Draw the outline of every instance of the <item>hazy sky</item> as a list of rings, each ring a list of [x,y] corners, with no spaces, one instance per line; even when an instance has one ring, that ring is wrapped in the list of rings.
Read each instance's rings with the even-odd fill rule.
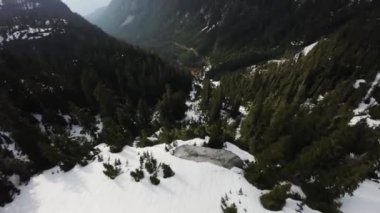
[[[82,15],[83,16],[87,15],[93,12],[97,9],[104,6],[108,5],[111,0],[61,0],[65,3],[71,8],[71,10]]]

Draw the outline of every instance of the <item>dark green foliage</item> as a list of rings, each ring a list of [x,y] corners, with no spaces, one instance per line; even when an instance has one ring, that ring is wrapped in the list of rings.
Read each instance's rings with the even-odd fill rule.
[[[230,205],[228,204],[229,198],[226,194],[225,196],[221,198],[221,206],[223,213],[238,213],[236,205],[234,203]]]
[[[198,137],[203,138],[208,135],[207,134],[205,125],[196,124],[194,125],[189,125],[188,127],[184,128],[168,128],[164,127],[162,132],[159,137],[159,143],[164,143],[169,144],[175,140],[187,140],[192,139]]]
[[[58,165],[64,171],[68,171],[72,169],[77,163],[83,166],[94,159],[95,151],[91,143],[87,142],[84,138],[69,138],[62,136],[54,136],[51,140],[51,144],[41,142],[37,145],[40,150],[41,154],[45,158],[53,165]]]
[[[7,178],[1,176],[0,179],[0,207],[3,207],[5,203],[8,203],[12,201],[15,195],[19,194],[19,190],[13,186],[13,184],[6,179]]]
[[[202,81],[203,86],[200,97],[201,99],[200,106],[202,110],[208,112],[206,111],[210,108],[209,107],[211,96],[212,89],[210,79],[206,78],[205,78],[203,82]]]
[[[148,53],[110,37],[78,15],[74,14],[61,1],[40,1],[41,6],[33,9],[33,11],[9,7],[0,13],[0,36],[4,37],[16,24],[20,31],[32,28],[46,28],[45,22],[50,19],[50,27],[55,31],[49,36],[34,40],[26,40],[18,39],[0,44],[0,121],[0,131],[10,132],[10,137],[20,152],[28,157],[30,162],[26,163],[19,160],[6,150],[0,150],[0,173],[8,176],[15,174],[21,175],[24,182],[32,175],[58,165],[66,172],[78,164],[83,166],[93,160],[96,152],[93,148],[96,144],[104,142],[110,146],[112,152],[119,152],[125,145],[130,144],[142,130],[151,128],[150,123],[151,113],[165,92],[167,86],[173,88],[175,106],[185,106],[185,100],[180,94],[186,94],[191,86],[191,75],[187,72],[163,62],[158,56]],[[70,136],[70,130],[75,124],[84,127],[82,131],[93,138],[89,141],[84,138],[74,138]],[[98,132],[96,117],[98,114],[102,118],[104,125],[103,133]],[[13,193],[12,188],[2,182],[2,190],[8,190],[8,196]],[[30,114],[42,114],[41,123]],[[1,166],[2,162],[7,162],[15,167]],[[0,205],[4,204],[5,200],[0,200]]]
[[[238,213],[237,208],[235,204],[233,204],[223,209],[223,213]]]
[[[268,193],[265,194],[260,197],[261,205],[262,203],[263,207],[269,210],[276,211],[281,211],[284,206],[286,202],[286,198],[288,197],[287,193],[290,188],[290,185],[276,185],[273,190]]]
[[[110,146],[110,151],[114,153],[120,152],[124,146],[132,143],[133,139],[132,134],[124,127],[118,124],[114,121],[111,119],[104,119],[104,126],[103,130],[101,134],[101,140],[106,143]]]
[[[122,173],[120,166],[116,162],[115,165],[110,164],[108,163],[104,163],[103,165],[105,170],[103,172],[105,175],[112,179],[114,179]]]
[[[217,121],[220,120],[220,116],[223,102],[223,96],[222,91],[219,87],[213,91],[213,95],[210,101],[209,113],[208,118],[209,116],[209,123],[212,123]]]
[[[140,180],[144,179],[144,173],[142,169],[135,169],[135,171],[132,171],[130,174],[133,179],[137,182],[140,182]]]
[[[157,174],[153,174],[155,175],[150,176],[150,182],[154,185],[159,185],[160,181],[157,176]]]
[[[161,166],[163,170],[163,177],[165,178],[169,178],[174,176],[175,174],[169,165],[163,163],[162,165],[161,163]]]
[[[149,174],[157,173],[157,168],[158,170],[157,164],[157,160],[150,154],[146,152],[143,154],[143,158],[145,162],[145,164],[144,165],[146,170],[147,170]]]
[[[180,91],[174,92],[173,93],[171,87],[167,86],[166,92],[163,96],[158,106],[158,109],[160,117],[160,123],[164,125],[165,126],[169,126],[176,123],[176,122],[184,117],[184,114],[187,108],[186,104],[185,103],[186,99],[186,95],[182,92]]]
[[[379,10],[374,8],[371,12],[359,17],[338,29],[325,40],[321,40],[317,46],[306,57],[302,57],[295,62],[291,53],[288,61],[280,65],[259,65],[257,72],[253,75],[239,74],[224,76],[221,80],[221,88],[227,101],[234,102],[250,103],[250,112],[243,122],[241,129],[242,137],[238,143],[245,147],[249,147],[250,152],[254,154],[257,161],[249,166],[245,175],[250,182],[259,188],[270,189],[277,183],[284,180],[289,180],[300,185],[307,195],[306,205],[324,212],[337,212],[339,205],[334,201],[345,194],[352,192],[374,169],[380,154],[380,147],[376,141],[379,136],[379,129],[371,129],[363,122],[352,127],[348,125],[353,116],[353,111],[364,98],[369,88],[369,84],[363,85],[358,89],[351,87],[357,79],[365,78],[367,82],[372,82],[377,74],[380,67],[377,59],[380,55],[379,51],[372,47],[379,44],[380,31],[374,29],[375,22],[371,21]],[[377,108],[373,107],[369,110],[374,119],[377,115]],[[320,95],[324,96],[324,100],[319,100]],[[312,178],[316,182],[309,182]],[[363,31],[357,34],[358,29]],[[374,91],[373,97],[377,96]]]
[[[209,134],[210,138],[208,144],[207,142],[207,146],[211,148],[220,149],[222,148],[225,141],[224,140],[224,133],[221,125],[219,121],[218,123],[209,125],[207,131]]]
[[[91,15],[90,19],[107,32],[117,37],[125,39],[145,48],[154,50],[169,60],[181,62],[188,66],[198,66],[206,57],[214,66],[208,74],[217,75],[221,72],[229,72],[280,56],[287,51],[297,49],[301,46],[312,42],[333,32],[338,28],[346,24],[355,17],[359,16],[378,6],[377,2],[341,0],[322,1],[306,0],[301,2],[291,0],[273,1],[251,0],[247,1],[211,0],[196,0],[190,4],[186,1],[178,1],[168,2],[164,0],[159,0],[153,5],[146,5],[142,2],[138,2],[136,7],[140,8],[134,22],[120,30],[120,26],[127,16],[128,1],[120,1],[113,7],[109,7],[101,12]],[[204,18],[207,13],[209,18]],[[215,27],[203,28],[215,25]],[[177,17],[174,21],[172,17]]]
[[[143,130],[142,136],[137,144],[137,146],[142,148],[145,147],[149,147],[155,145],[155,143],[149,139],[148,139],[147,135]]]

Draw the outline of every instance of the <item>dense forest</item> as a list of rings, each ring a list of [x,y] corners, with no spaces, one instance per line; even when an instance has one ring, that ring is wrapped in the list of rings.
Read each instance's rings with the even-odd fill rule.
[[[0,116],[2,121],[0,125],[0,204],[11,201],[17,190],[7,178],[17,174],[24,183],[34,174],[58,164],[66,172],[77,164],[85,165],[94,158],[97,152],[93,146],[105,141],[116,151],[133,142],[134,138],[143,134],[143,130],[150,131],[151,127],[150,121],[153,113],[160,103],[164,103],[169,107],[183,106],[186,94],[191,85],[191,77],[189,73],[162,61],[159,57],[145,52],[136,47],[117,41],[90,24],[78,15],[74,14],[61,1],[41,0],[21,2],[6,1],[0,13],[0,73]],[[81,126],[81,132],[90,137],[74,137],[70,131],[76,126]],[[178,119],[178,115],[162,115],[164,120]],[[99,119],[105,124],[100,134]],[[177,110],[187,110],[182,107]]]

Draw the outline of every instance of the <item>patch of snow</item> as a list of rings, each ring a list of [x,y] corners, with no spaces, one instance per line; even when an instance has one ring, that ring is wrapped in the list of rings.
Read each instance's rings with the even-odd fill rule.
[[[353,110],[354,116],[350,121],[348,125],[353,126],[364,120],[365,120],[366,124],[371,128],[376,128],[380,126],[380,120],[373,120],[369,114],[369,110],[371,107],[378,106],[379,104],[374,97],[371,97],[373,93],[374,89],[380,85],[380,71],[376,76],[365,96],[362,100],[363,101],[359,104],[357,108]]]
[[[239,107],[239,111],[243,116],[247,116],[248,114],[249,113],[247,108],[243,106],[241,106]]]
[[[359,188],[354,191],[353,196],[347,194],[340,200],[342,204],[341,211],[345,213],[355,213],[359,212],[372,213],[378,213],[380,209],[380,184],[369,180],[367,180],[360,184]]]
[[[126,19],[121,25],[122,26],[126,26],[133,22],[135,18],[135,16],[133,15],[128,15]]]
[[[8,178],[8,182],[9,181],[15,186],[19,186],[20,184],[20,176],[15,174],[14,174]]]
[[[357,89],[359,88],[361,84],[365,84],[366,82],[367,81],[363,79],[360,79],[356,80],[356,81],[353,85],[354,88]]]
[[[315,107],[317,105],[312,102],[312,99],[308,98],[302,105],[301,103],[301,107],[309,111],[310,114],[311,112]]]
[[[235,145],[231,143],[227,142],[224,145],[224,149],[233,153],[238,156],[244,161],[255,162],[255,157],[246,151],[245,151],[241,149]]]
[[[38,121],[38,125],[40,130],[42,133],[46,133],[47,131],[44,125],[43,126],[42,118],[42,114],[34,113],[32,113],[32,116]]]
[[[87,139],[88,142],[91,142],[93,140],[92,136],[87,133],[83,133],[83,127],[79,125],[72,125],[70,131],[70,137],[73,138],[82,138],[82,137]]]
[[[296,63],[301,56],[306,56],[318,45],[319,41],[316,42],[311,44],[305,47],[302,51],[298,53],[294,56],[294,61],[295,59]]]
[[[306,56],[317,46],[319,42],[318,41],[316,42],[311,44],[305,47],[302,52],[303,55]]]
[[[321,95],[319,95],[317,101],[320,102],[324,100],[325,98],[325,96]]]
[[[29,160],[28,156],[22,153],[21,150],[18,149],[14,140],[11,136],[11,133],[7,132],[0,131],[0,145],[1,149],[6,150],[7,150],[12,153],[15,158],[19,160],[27,162]]]
[[[289,43],[293,46],[300,46],[304,44],[304,42],[302,41],[292,41]]]
[[[266,63],[270,64],[273,63],[279,65],[280,65],[286,62],[288,60],[284,59],[279,59],[275,60],[270,60]]]
[[[220,81],[212,81],[211,79],[211,83],[215,89],[215,87],[218,87],[220,86]]]
[[[186,106],[187,104],[188,109],[185,113],[185,116],[184,121],[190,122],[191,123],[195,123],[202,122],[204,116],[200,108],[200,99],[197,100],[196,93],[197,93],[195,85],[199,84],[201,83],[196,80],[193,82],[192,89],[189,95],[189,100],[186,101]]]
[[[57,213],[76,212],[81,213],[85,212],[100,213],[106,212],[119,213],[129,212],[136,213],[191,213],[198,212],[221,213],[221,198],[227,194],[230,202],[235,203],[239,212],[254,213],[267,213],[271,212],[263,208],[259,198],[263,192],[250,184],[245,179],[243,175],[216,165],[205,163],[199,163],[178,158],[165,151],[163,145],[146,148],[125,147],[122,152],[115,154],[111,153],[106,145],[102,144],[98,146],[104,159],[109,159],[111,163],[116,159],[120,159],[122,172],[116,179],[112,180],[103,174],[104,167],[102,162],[95,161],[84,167],[77,166],[67,173],[57,172],[58,168],[48,170],[32,178],[28,185],[19,186],[21,192],[12,203],[0,208],[1,213],[23,213],[28,212],[49,213],[53,212]],[[140,166],[139,158],[142,152],[149,152],[159,161],[170,165],[175,173],[174,177],[163,179],[160,174],[160,184],[156,187],[150,183],[146,173],[144,179],[137,183],[130,177],[130,172]],[[295,213],[298,207],[297,202],[288,198],[285,208],[278,213]],[[305,207],[305,213],[312,213],[317,212]]]
[[[299,195],[301,199],[306,199],[306,195],[301,188],[302,187],[296,186],[298,185],[291,184],[290,192],[291,194],[295,194]]]
[[[177,140],[173,142],[173,146],[177,147],[185,145],[189,145],[202,146],[206,143],[207,143],[208,140],[199,138],[194,138],[194,139],[183,141],[185,140]]]
[[[103,123],[100,115],[97,115],[96,118],[96,125],[97,129],[96,134],[98,135],[103,131],[104,125]]]
[[[283,209],[284,212],[301,213],[319,213],[319,211],[314,210],[310,208],[306,205],[300,201],[298,201],[288,198],[286,201],[286,203]]]

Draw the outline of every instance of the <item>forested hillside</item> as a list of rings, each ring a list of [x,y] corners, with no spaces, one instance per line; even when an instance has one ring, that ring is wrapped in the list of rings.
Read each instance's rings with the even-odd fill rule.
[[[339,199],[347,193],[352,193],[364,179],[378,179],[380,123],[379,107],[380,55],[380,4],[376,1],[353,1],[349,0],[319,1],[306,0],[300,1],[188,1],[184,0],[162,1],[120,1],[114,0],[109,7],[88,18],[96,24],[117,37],[156,51],[166,58],[176,60],[190,67],[204,66],[205,73],[194,84],[193,99],[188,104],[193,111],[189,114],[192,125],[180,129],[166,128],[162,137],[172,138],[210,135],[209,147],[222,148],[225,141],[233,142],[253,154],[257,160],[246,169],[246,178],[256,187],[273,190],[260,199],[264,207],[273,210],[281,210],[288,196],[285,181],[300,185],[307,197],[299,198],[309,206],[323,212],[339,212]]]
[[[225,0],[216,1],[212,0],[171,0],[167,1],[139,0],[113,0],[108,7],[100,10],[93,14],[88,16],[89,20],[99,26],[107,32],[119,38],[146,48],[154,50],[168,59],[177,60],[188,66],[194,66],[200,63],[210,63],[217,66],[213,68],[219,71],[230,71],[281,55],[290,50],[296,50],[332,32],[345,24],[359,14],[364,13],[376,3],[372,1],[346,0],[302,0],[298,1],[292,0],[274,1],[252,0],[235,1]]]
[[[33,174],[58,165],[66,172],[77,164],[85,165],[94,158],[97,152],[93,146],[103,141],[111,145],[114,151],[119,150],[126,144],[131,144],[135,137],[142,134],[142,129],[149,129],[152,113],[164,94],[171,97],[167,92],[172,90],[184,102],[185,96],[191,85],[191,76],[184,71],[166,63],[153,54],[148,54],[133,46],[120,42],[104,33],[78,15],[74,14],[60,0],[2,0],[0,6],[0,116],[1,120],[0,129],[0,205],[11,201],[18,190],[14,187],[14,177],[19,177],[25,184]]]
[[[24,207],[49,212],[49,185],[61,192],[51,203],[72,200],[68,209],[82,209],[82,202],[107,196],[108,202],[98,208],[92,203],[95,213],[109,208],[122,213],[129,204],[132,211],[249,213],[270,211],[336,213],[348,208],[340,205],[363,184],[376,188],[380,180],[380,2],[371,0],[113,0],[107,8],[101,8],[86,18],[101,28],[90,24],[80,16],[71,12],[60,0],[0,0],[0,211],[11,212],[15,209],[22,212]],[[352,212],[360,208],[363,212],[376,213],[378,200],[373,196],[362,196],[361,200],[355,202]],[[223,154],[233,156],[241,168],[222,168]],[[374,206],[357,205],[356,202],[375,203]],[[68,191],[59,187],[66,186],[77,189]],[[33,202],[36,191],[40,197]],[[210,199],[204,197],[209,190]],[[125,192],[129,199],[124,203]],[[20,191],[26,196],[16,196]],[[6,206],[15,198],[21,198]]]

